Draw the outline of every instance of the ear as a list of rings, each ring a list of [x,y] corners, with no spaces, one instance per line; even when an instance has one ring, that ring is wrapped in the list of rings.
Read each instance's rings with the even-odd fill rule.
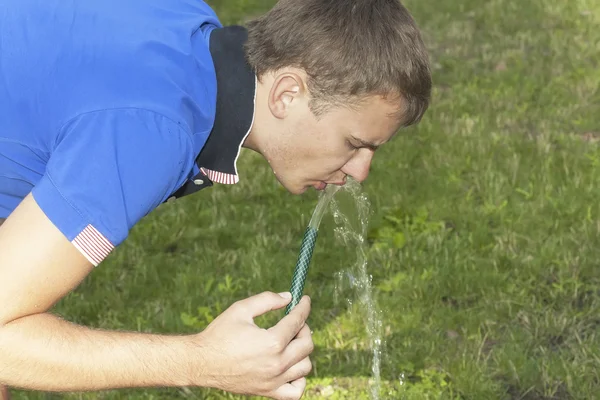
[[[294,106],[298,105],[307,94],[306,87],[304,80],[300,75],[294,72],[285,71],[276,76],[270,91],[268,102],[271,113],[277,118],[282,119],[286,117]]]

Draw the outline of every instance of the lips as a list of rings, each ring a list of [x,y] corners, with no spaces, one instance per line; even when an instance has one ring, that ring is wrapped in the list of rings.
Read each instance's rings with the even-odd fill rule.
[[[314,185],[315,189],[320,190],[324,190],[326,188],[327,184],[325,182],[321,181],[320,182]]]

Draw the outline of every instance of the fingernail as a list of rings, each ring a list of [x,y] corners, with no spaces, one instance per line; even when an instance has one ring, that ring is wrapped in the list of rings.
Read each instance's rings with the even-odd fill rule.
[[[278,294],[283,298],[287,300],[290,300],[292,298],[292,294],[289,292],[283,292]]]

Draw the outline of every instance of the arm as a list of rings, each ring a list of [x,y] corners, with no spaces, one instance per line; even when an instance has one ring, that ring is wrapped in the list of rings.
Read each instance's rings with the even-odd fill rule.
[[[30,194],[14,211],[0,230],[0,305],[0,384],[34,390],[57,391],[80,391],[134,387],[175,386],[206,386],[237,393],[268,396],[274,399],[297,400],[302,396],[306,385],[305,377],[312,369],[309,355],[314,347],[306,320],[310,312],[310,302],[306,298],[276,325],[266,330],[255,325],[252,319],[267,312],[285,307],[292,298],[266,292],[237,302],[223,313],[200,334],[187,336],[167,336],[94,330],[72,324],[48,313],[54,304],[82,281],[92,268],[88,261],[51,223]]]
[[[189,347],[196,343],[189,338],[100,331],[77,326],[48,313],[49,309],[81,282],[104,257],[127,236],[129,229],[146,214],[155,208],[180,182],[188,165],[186,161],[191,144],[190,137],[174,122],[151,111],[135,109],[118,109],[86,113],[73,118],[61,128],[43,177],[38,181],[30,194],[9,217],[0,230],[0,384],[48,391],[79,390],[148,386],[168,386],[190,384],[190,357]],[[138,178],[144,174],[154,177],[150,185]]]
[[[32,197],[28,196],[0,229],[0,281],[2,285],[0,298],[0,382],[11,386],[50,391],[77,390],[92,390],[123,387],[190,385],[190,369],[195,363],[190,360],[190,354],[200,355],[192,350],[193,343],[189,338],[99,331],[71,324],[47,312],[54,304],[82,281],[92,268],[89,262],[54,226],[45,216]]]

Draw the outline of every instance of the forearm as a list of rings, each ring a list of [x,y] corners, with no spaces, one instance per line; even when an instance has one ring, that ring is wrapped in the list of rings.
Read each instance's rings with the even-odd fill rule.
[[[0,328],[0,384],[27,389],[47,391],[82,391],[112,389],[117,388],[190,386],[194,384],[192,374],[199,375],[202,369],[201,353],[189,337],[99,331],[72,324],[50,314],[40,314],[21,318]]]

